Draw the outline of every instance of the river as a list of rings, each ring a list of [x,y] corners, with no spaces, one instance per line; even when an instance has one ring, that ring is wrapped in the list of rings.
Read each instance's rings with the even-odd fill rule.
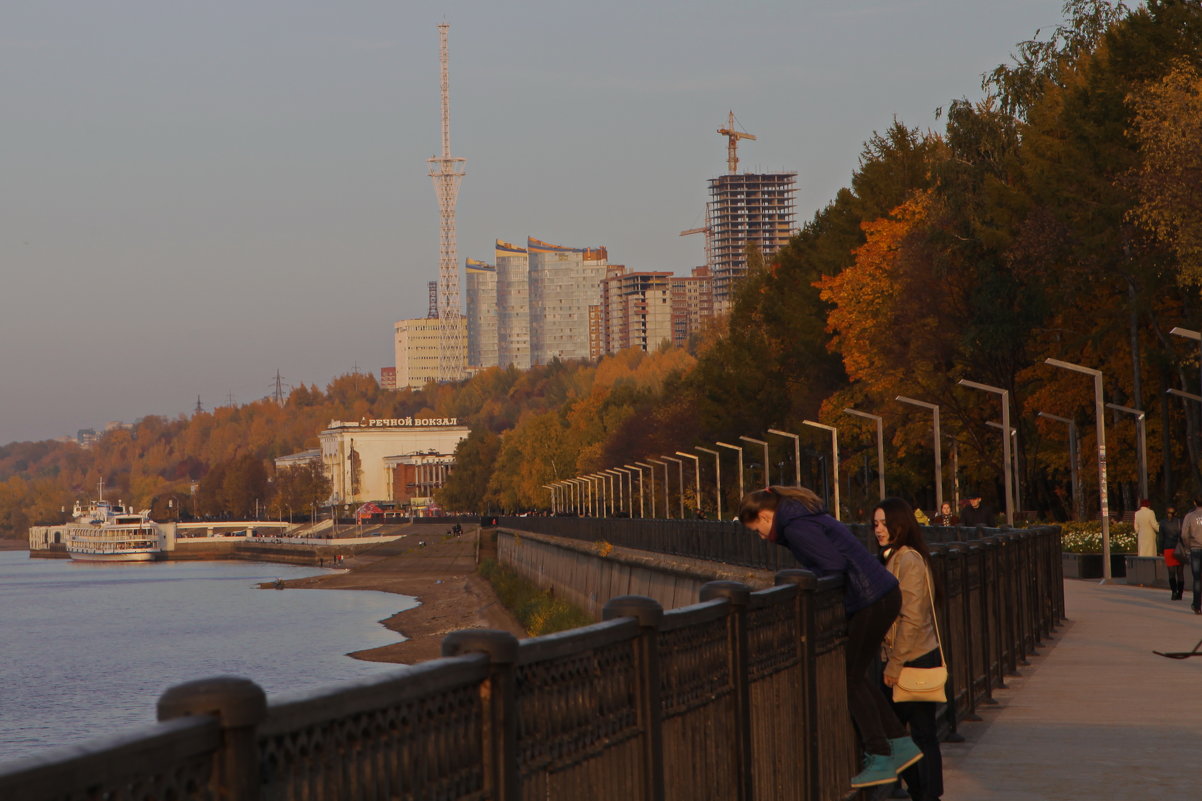
[[[398,666],[354,660],[345,654],[403,640],[379,622],[418,603],[412,597],[380,592],[288,589],[282,591],[257,589],[259,582],[316,575],[320,569],[247,562],[205,562],[106,564],[31,558],[23,550],[0,554],[0,762],[41,753],[44,749],[154,722],[156,699],[168,686],[203,677],[224,674],[252,678],[269,693],[317,687],[394,670]]]

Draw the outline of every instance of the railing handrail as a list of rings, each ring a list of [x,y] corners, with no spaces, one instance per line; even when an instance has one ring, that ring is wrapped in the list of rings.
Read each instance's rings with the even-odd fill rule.
[[[843,647],[846,635],[840,575],[822,578],[796,567],[777,573],[776,586],[752,592],[746,585],[725,580],[704,585],[698,603],[664,612],[657,602],[633,595],[608,601],[603,623],[520,642],[504,632],[460,631],[444,639],[444,658],[335,687],[289,693],[265,701],[261,689],[249,681],[227,677],[179,685],[159,699],[160,724],[58,750],[0,767],[0,796],[7,801],[34,801],[151,787],[145,793],[201,801],[219,792],[231,801],[257,801],[261,788],[273,796],[336,798],[383,794],[497,801],[517,801],[519,795],[553,795],[566,786],[585,801],[621,796],[653,801],[684,796],[698,737],[720,758],[708,769],[723,797],[828,799],[842,796],[854,762],[854,739],[843,693]],[[986,534],[986,540],[932,543],[932,567],[944,583],[940,620],[949,653],[949,702],[939,711],[943,730],[955,730],[1031,654],[1063,616],[1059,538],[1054,527],[1036,529],[947,531],[954,538]],[[706,536],[726,525],[696,521],[645,521],[649,545],[709,552],[724,544]],[[737,556],[779,564],[790,554],[733,529],[729,549]],[[564,518],[582,537],[597,529],[593,522]]]

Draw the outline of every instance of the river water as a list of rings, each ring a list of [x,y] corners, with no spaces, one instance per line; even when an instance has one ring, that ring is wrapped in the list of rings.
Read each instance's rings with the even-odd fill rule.
[[[351,659],[348,652],[394,643],[404,638],[380,625],[381,620],[418,604],[412,597],[380,592],[289,589],[282,591],[257,589],[258,582],[318,575],[320,569],[247,562],[207,562],[108,564],[29,558],[25,551],[0,552],[0,762],[41,753],[44,749],[154,722],[156,698],[170,685],[221,674],[249,677],[270,693],[324,686],[393,670],[398,666]]]

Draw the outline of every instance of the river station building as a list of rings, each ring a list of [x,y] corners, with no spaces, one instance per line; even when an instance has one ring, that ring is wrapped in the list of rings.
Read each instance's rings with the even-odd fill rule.
[[[334,421],[320,435],[322,467],[331,481],[332,490],[331,501],[334,505],[359,504],[368,501],[393,502],[397,508],[423,509],[432,505],[433,492],[444,484],[454,462],[454,451],[459,442],[468,437],[469,429],[455,418],[364,419],[358,422]]]

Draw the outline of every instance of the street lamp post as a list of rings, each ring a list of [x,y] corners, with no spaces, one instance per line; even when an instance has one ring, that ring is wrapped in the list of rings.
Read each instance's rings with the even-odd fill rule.
[[[764,454],[764,487],[771,486],[770,474],[769,451],[769,447],[768,442],[750,437],[746,436],[740,435],[740,439],[744,441],[762,446]]]
[[[700,511],[701,506],[700,485],[700,457],[693,454],[677,451],[676,455],[693,460],[694,465],[695,475],[695,501],[697,510]]]
[[[1021,486],[1018,479],[1019,475],[1019,462],[1017,445],[1016,441],[1017,433],[1017,428],[1012,426],[1009,432],[1012,444],[1012,456],[1011,467],[1014,478],[1014,484],[1015,506],[1018,510],[1022,510],[1021,495]],[[986,424],[991,427],[1001,429],[1003,424],[995,421],[988,421]]]
[[[1069,454],[1071,478],[1075,519],[1084,521],[1084,498],[1081,490],[1079,470],[1079,449],[1078,430],[1075,420],[1040,411],[1036,416],[1066,424],[1068,428]]]
[[[722,521],[722,505],[721,498],[722,494],[721,485],[720,452],[715,450],[699,446],[695,450],[711,454],[715,460],[715,482],[716,504],[716,518]]]
[[[836,427],[809,420],[803,420],[803,424],[816,428],[822,429],[830,432],[832,443],[833,506],[834,504],[833,515],[837,520],[841,520],[840,499],[839,460],[838,433]]]
[[[1003,466],[1006,520],[1008,526],[1013,526],[1014,517],[1012,476],[1011,471],[1011,452],[1010,437],[1003,433]],[[1001,395],[1002,403],[1003,431],[1008,432],[1011,426],[1009,398],[1009,390],[964,379],[959,379],[958,384],[963,386]]]
[[[1107,403],[1106,406],[1117,411],[1135,416],[1136,420],[1137,446],[1139,461],[1139,474],[1140,500],[1148,498],[1148,478],[1145,421],[1146,416],[1144,411],[1124,406],[1114,403]]]
[[[590,480],[595,480],[597,483],[597,488],[600,513],[600,517],[609,517],[612,510],[612,498],[606,486],[606,476],[601,472],[596,472],[590,475]]]
[[[649,505],[651,517],[654,518],[656,514],[655,495],[654,486],[655,482],[654,469],[652,465],[641,462],[634,463],[648,470],[648,474],[650,487],[650,492]],[[640,472],[640,484],[642,487],[642,477]]]
[[[626,469],[637,473],[639,478],[639,488],[640,518],[644,518],[645,514],[644,503],[645,493],[642,470],[636,465],[628,465],[630,464],[624,466]]]
[[[685,519],[684,488],[683,460],[675,457],[666,455],[662,457],[668,461],[676,462],[678,466],[679,511],[681,520]]]
[[[880,498],[884,500],[886,496],[885,481],[885,470],[883,436],[883,418],[879,415],[872,414],[850,408],[845,408],[844,412],[851,415],[875,421],[878,462],[878,479]]]
[[[719,446],[737,451],[738,459],[738,476],[739,494],[740,500],[746,493],[746,488],[744,480],[743,451],[743,447],[721,442],[715,442]]]
[[[905,396],[897,395],[895,401],[929,409],[933,412],[933,426],[935,478],[936,509],[941,510],[943,502],[943,492],[941,454],[940,408],[937,404],[926,402]]]
[[[800,436],[796,434],[774,429],[768,429],[768,433],[793,439],[794,446],[795,486],[800,487],[801,483],[800,452]]]
[[[1052,366],[1092,376],[1094,380],[1097,448],[1098,458],[1100,509],[1103,538],[1103,584],[1112,580],[1112,574],[1110,561],[1110,529],[1107,478],[1104,409],[1102,381],[1102,371],[1055,359],[1047,358],[1044,362]]]
[[[612,468],[608,468],[604,472],[610,475],[611,494],[613,492],[614,482],[616,477],[617,489],[616,497],[617,499],[616,511],[625,511],[628,517],[630,512],[628,505],[624,501],[624,496],[622,483],[623,475],[618,469]]]
[[[671,519],[670,508],[670,489],[669,466],[668,462],[661,458],[650,458],[649,456],[648,461],[661,465],[664,469],[665,484],[664,489],[664,499],[665,519]]]

